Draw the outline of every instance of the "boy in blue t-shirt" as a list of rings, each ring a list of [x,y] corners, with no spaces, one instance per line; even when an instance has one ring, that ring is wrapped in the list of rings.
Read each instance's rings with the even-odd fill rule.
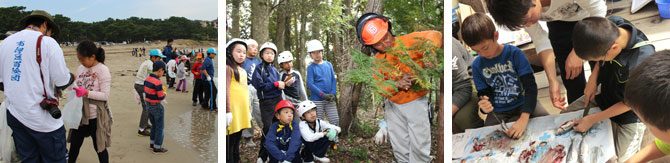
[[[537,103],[537,88],[531,67],[529,63],[520,49],[514,46],[508,45],[497,44],[498,34],[492,21],[484,14],[478,13],[466,18],[463,23],[462,34],[464,42],[480,55],[472,63],[473,79],[480,98],[479,103],[480,112],[488,115],[485,121],[485,125],[487,126],[516,121],[511,127],[504,128],[507,135],[513,138],[520,138],[526,129],[530,116],[533,112]]]

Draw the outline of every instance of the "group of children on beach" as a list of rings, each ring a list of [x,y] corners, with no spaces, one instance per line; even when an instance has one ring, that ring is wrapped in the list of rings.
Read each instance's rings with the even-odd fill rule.
[[[666,50],[657,52],[645,34],[624,18],[617,16],[605,17],[606,6],[604,1],[578,2],[563,0],[551,0],[551,4],[538,0],[513,0],[509,1],[487,0],[488,9],[497,24],[512,29],[525,28],[531,35],[538,53],[553,48],[553,52],[561,70],[561,75],[569,95],[576,91],[579,96],[569,98],[569,105],[562,105],[564,98],[551,99],[555,107],[561,109],[561,113],[579,110],[588,107],[599,107],[602,111],[575,120],[574,130],[578,132],[586,132],[595,124],[608,118],[612,121],[617,162],[645,162],[670,154],[670,121],[665,120],[670,118],[663,108],[670,106],[670,89],[669,85],[670,51]],[[473,61],[465,63],[472,67],[472,79],[476,88],[477,103],[479,112],[487,117],[484,121],[484,127],[507,122],[514,122],[512,126],[505,130],[506,134],[514,139],[522,137],[532,114],[537,111],[537,87],[531,66],[523,51],[516,47],[498,43],[499,34],[491,18],[485,14],[476,13],[463,20],[460,35],[464,43],[479,55]],[[582,65],[582,60],[589,61],[592,69],[589,79],[580,89],[574,90],[575,86],[568,86],[572,81],[571,76],[580,76],[563,66],[575,55]],[[650,145],[640,150],[645,129],[649,129],[656,138],[655,145]],[[587,10],[562,11],[560,6],[575,3]],[[542,30],[537,23],[540,19],[548,21],[549,32],[537,31],[536,28]]]
[[[185,54],[177,55],[170,55],[175,57],[171,58],[166,64],[162,59],[168,58],[165,53],[158,49],[151,49],[149,52],[149,58],[141,64],[136,74],[135,89],[140,97],[140,102],[142,106],[142,113],[138,130],[138,134],[144,136],[150,136],[150,147],[154,153],[166,153],[168,150],[162,146],[163,139],[164,119],[165,112],[163,104],[166,94],[168,88],[161,82],[161,77],[166,76],[169,87],[173,88],[174,83],[169,78],[176,78],[179,82],[176,88],[178,92],[188,93],[186,83],[187,71],[190,60]],[[218,54],[215,48],[207,48],[207,55],[206,59],[203,54],[192,52],[190,56],[195,56],[195,61],[192,67],[191,71],[194,77],[193,105],[194,107],[199,101],[203,108],[209,108],[216,111],[215,95],[210,94],[216,94],[216,88],[213,84],[214,71],[212,59]]]
[[[324,162],[331,162],[326,156],[326,152],[337,139],[339,132],[337,110],[335,105],[336,97],[336,84],[334,68],[330,62],[323,60],[323,45],[317,39],[307,42],[307,51],[313,60],[307,68],[307,79],[303,79],[302,75],[297,71],[293,69],[293,54],[287,50],[278,54],[277,61],[280,71],[273,65],[278,48],[271,42],[263,43],[257,51],[258,43],[254,40],[233,39],[228,42],[226,52],[226,84],[227,90],[226,94],[227,144],[227,162],[240,162],[240,143],[243,137],[249,140],[252,135],[244,132],[253,132],[252,123],[252,118],[262,126],[263,136],[257,162],[311,162],[315,161]],[[309,98],[302,81],[307,81],[311,94]],[[324,111],[328,118],[328,121],[324,120]],[[260,57],[256,56],[260,51]]]

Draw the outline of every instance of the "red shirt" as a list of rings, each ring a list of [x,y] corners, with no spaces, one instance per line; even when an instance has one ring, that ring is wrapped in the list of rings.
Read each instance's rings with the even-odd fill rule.
[[[202,65],[202,62],[196,62],[193,64],[193,68],[192,66],[191,71],[194,75],[194,79],[200,79],[202,78],[201,75],[200,69]]]

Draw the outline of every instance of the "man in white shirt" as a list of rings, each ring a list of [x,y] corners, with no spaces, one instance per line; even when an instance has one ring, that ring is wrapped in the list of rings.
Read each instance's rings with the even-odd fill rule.
[[[75,76],[69,72],[64,59],[63,52],[58,43],[52,38],[48,36],[48,30],[52,30],[54,34],[58,32],[58,26],[53,22],[53,18],[46,11],[34,10],[32,14],[22,19],[22,25],[25,29],[6,38],[0,45],[0,79],[4,85],[4,94],[7,99],[8,107],[7,122],[13,131],[13,138],[17,152],[23,162],[66,162],[66,156],[65,131],[61,117],[55,118],[39,105],[45,98],[56,99],[60,96],[60,91],[71,85]],[[40,42],[41,66],[37,61],[37,48],[38,38],[43,35]]]
[[[146,107],[146,104],[144,100],[144,82],[147,77],[152,71],[153,62],[158,61],[165,57],[160,51],[159,49],[152,49],[149,53],[150,58],[142,63],[138,69],[134,86],[134,88],[139,96],[142,108],[142,111],[139,124],[138,134],[144,136],[150,136],[150,132],[146,129],[150,128],[148,123],[149,113]]]

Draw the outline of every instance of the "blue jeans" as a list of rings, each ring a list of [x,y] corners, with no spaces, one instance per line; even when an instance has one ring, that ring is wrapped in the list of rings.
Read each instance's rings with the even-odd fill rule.
[[[152,130],[150,136],[150,143],[154,145],[154,148],[160,149],[163,142],[163,137],[164,137],[163,133],[164,127],[164,108],[162,104],[159,104],[155,105],[147,105],[147,109],[149,112],[149,119],[153,126],[151,130]]]
[[[28,163],[46,162],[51,163],[66,163],[66,147],[65,130],[63,126],[58,129],[50,132],[41,132],[35,131],[25,126],[12,115],[8,109],[7,114],[7,123],[13,131],[12,135],[15,145],[16,150],[21,159],[21,162]]]

